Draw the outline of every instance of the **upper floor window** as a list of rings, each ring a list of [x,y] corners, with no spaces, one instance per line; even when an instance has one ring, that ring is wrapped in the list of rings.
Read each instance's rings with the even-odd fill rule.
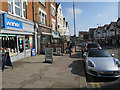
[[[40,23],[46,25],[46,12],[44,11],[39,7],[39,13],[40,19]]]
[[[12,4],[11,0],[8,0],[8,12],[11,13],[12,13]]]
[[[38,0],[42,5],[46,6],[45,1],[46,0]]]
[[[26,18],[26,12],[27,0],[8,0],[8,12],[11,13],[12,13],[18,16],[22,16],[22,17]]]
[[[55,30],[55,21],[56,20],[52,19],[52,30]]]
[[[52,16],[55,16],[55,8],[51,3],[52,11]]]
[[[24,0],[23,5],[23,12],[22,10],[23,14],[23,17],[26,18],[26,2]]]
[[[20,16],[20,0],[15,0],[14,4],[15,2],[15,14]]]

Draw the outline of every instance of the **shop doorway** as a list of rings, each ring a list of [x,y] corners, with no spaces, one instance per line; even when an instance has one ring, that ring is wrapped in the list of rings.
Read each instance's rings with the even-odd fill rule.
[[[18,36],[17,38],[17,42],[18,46],[17,44],[18,48],[18,58],[21,59],[25,58],[25,36]]]

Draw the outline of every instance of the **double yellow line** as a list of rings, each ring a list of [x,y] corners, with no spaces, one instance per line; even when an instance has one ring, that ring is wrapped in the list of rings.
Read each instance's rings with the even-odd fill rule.
[[[101,88],[100,83],[96,83],[92,82],[87,84],[91,86],[92,87],[87,87],[90,88]]]

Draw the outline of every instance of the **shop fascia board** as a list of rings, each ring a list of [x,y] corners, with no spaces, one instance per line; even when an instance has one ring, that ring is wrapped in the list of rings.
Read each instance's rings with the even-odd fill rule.
[[[50,29],[52,28],[45,25],[39,24],[39,27],[44,27]]]
[[[29,32],[21,31],[23,32],[19,31],[12,30],[6,29],[1,29],[1,32],[0,33],[3,34],[3,33],[10,34],[14,34],[27,35],[35,35],[33,33]]]
[[[3,28],[0,30],[6,30],[8,32],[9,31],[13,31],[20,32],[21,34],[21,32],[34,33],[34,31],[28,32],[29,31],[25,31],[25,29],[18,29],[9,27],[7,28]]]

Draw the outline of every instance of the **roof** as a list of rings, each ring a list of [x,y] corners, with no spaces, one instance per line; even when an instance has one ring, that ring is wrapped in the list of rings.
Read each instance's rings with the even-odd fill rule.
[[[111,22],[109,26],[110,27],[111,25],[115,25],[113,26],[117,25],[117,22]]]
[[[117,20],[117,23],[120,19],[119,17]]]
[[[105,27],[103,26],[98,26],[99,29],[103,29]]]

